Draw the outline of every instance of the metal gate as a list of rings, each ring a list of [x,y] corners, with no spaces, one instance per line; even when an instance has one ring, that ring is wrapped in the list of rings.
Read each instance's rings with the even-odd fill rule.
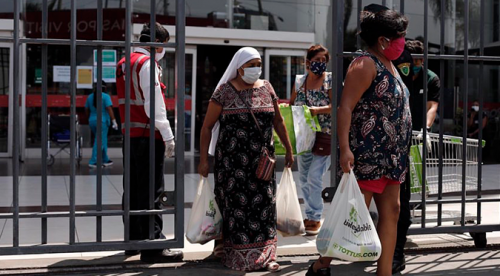
[[[184,243],[183,233],[184,219],[184,166],[185,90],[185,5],[184,0],[176,0],[176,26],[175,43],[168,43],[166,47],[175,48],[176,57],[175,72],[176,103],[175,126],[176,131],[175,140],[175,192],[164,192],[161,201],[164,207],[160,210],[154,208],[154,177],[149,178],[149,210],[130,210],[130,154],[124,154],[124,181],[123,210],[103,210],[102,169],[102,152],[98,150],[96,185],[96,203],[90,211],[76,211],[75,181],[77,157],[76,116],[77,46],[93,46],[97,51],[97,83],[101,83],[103,76],[103,66],[102,53],[103,47],[124,47],[126,59],[126,78],[130,77],[131,66],[130,61],[131,47],[136,46],[149,46],[154,56],[154,47],[164,47],[166,44],[132,42],[132,0],[125,0],[125,41],[115,41],[103,40],[103,0],[97,0],[97,20],[96,27],[98,40],[77,40],[77,0],[71,0],[70,39],[48,39],[48,32],[48,0],[42,0],[42,20],[41,24],[42,38],[20,38],[21,8],[22,0],[14,0],[14,34],[12,38],[0,38],[1,42],[13,44],[14,70],[13,96],[14,124],[13,131],[12,184],[13,188],[12,211],[8,213],[0,213],[0,219],[11,219],[13,223],[13,234],[12,247],[0,247],[0,255],[40,253],[154,249],[171,248],[182,248]],[[70,45],[71,60],[70,91],[70,138],[69,211],[48,211],[47,169],[48,151],[46,146],[48,142],[47,79],[47,53],[49,45]],[[20,122],[20,95],[22,76],[20,62],[21,48],[27,44],[37,44],[42,46],[42,138],[41,201],[40,212],[20,212],[19,188]],[[153,227],[150,227],[149,240],[135,241],[129,240],[130,226],[130,216],[149,216],[149,224],[153,225],[153,216],[158,214],[162,215],[169,214],[175,217],[174,235],[173,239],[153,240]],[[41,244],[24,246],[19,242],[20,219],[41,219]],[[67,218],[69,222],[69,244],[48,244],[47,234],[48,218]],[[103,230],[102,217],[122,217],[124,225],[124,239],[119,241],[103,241]],[[78,217],[96,218],[95,242],[77,242],[75,238],[75,220]],[[124,152],[130,153],[130,82],[126,82],[126,86]],[[101,86],[97,84],[97,147],[101,149],[101,127],[102,105]],[[155,124],[154,116],[150,121],[150,164],[154,164],[154,136]],[[155,41],[155,30],[156,0],[151,0],[150,5],[152,41]],[[155,97],[151,97],[151,107],[150,114],[155,114]],[[151,70],[150,83],[154,84],[155,71]],[[151,166],[149,174],[154,175],[155,166]],[[151,85],[150,93],[155,94],[155,85]]]
[[[499,198],[483,198],[482,183],[482,173],[483,151],[481,146],[475,146],[474,153],[477,157],[474,169],[475,183],[474,196],[466,195],[470,190],[470,178],[471,172],[468,168],[466,155],[471,151],[467,147],[467,120],[463,119],[462,132],[460,152],[455,155],[462,156],[461,160],[458,198],[452,199],[446,198],[443,188],[443,180],[444,154],[447,147],[443,141],[444,124],[440,122],[439,135],[435,135],[435,141],[438,151],[438,156],[435,161],[437,190],[436,197],[432,199],[426,199],[426,188],[421,188],[421,200],[412,200],[410,204],[420,204],[421,208],[420,228],[410,228],[409,234],[463,233],[468,231],[476,242],[476,246],[486,246],[486,232],[500,231],[500,224],[484,225],[481,220],[482,212],[482,203],[500,202]],[[440,61],[440,76],[445,76],[445,61],[464,61],[464,82],[463,105],[467,107],[469,67],[469,61],[479,62],[481,73],[485,62],[500,62],[500,56],[485,56],[484,52],[485,36],[485,0],[480,0],[480,19],[479,30],[472,30],[479,32],[480,41],[478,54],[473,56],[469,54],[469,44],[464,42],[464,50],[462,55],[450,55],[445,53],[445,8],[441,8],[440,21],[440,49],[439,54],[429,54],[428,48],[428,30],[429,0],[424,0],[424,41],[425,51],[423,55],[412,55],[416,57],[424,57],[424,71],[426,73],[429,59]],[[351,52],[344,52],[344,13],[347,1],[333,1],[333,31],[332,35],[333,41],[333,51],[332,67],[335,72],[332,87],[336,87],[337,95],[333,100],[332,105],[336,106],[342,92],[344,69],[344,58],[355,57],[357,53]],[[461,204],[461,210],[457,218],[458,225],[443,225],[443,212],[448,204]],[[469,10],[470,0],[464,0],[464,41],[468,43],[470,17]],[[324,197],[331,200],[335,191],[335,186],[338,180],[334,169],[332,169],[331,176],[332,188],[326,188],[323,193]],[[426,209],[427,205],[437,205],[437,217],[433,222],[437,225],[432,227],[425,225],[432,221],[426,215]],[[466,203],[476,204],[477,216],[475,223],[468,221],[466,210]],[[426,179],[427,174],[426,167],[428,156],[427,149],[424,145],[423,151],[421,179]],[[424,91],[423,122],[426,122],[427,82],[427,75],[424,73]],[[482,122],[484,97],[482,86],[480,86],[479,93],[480,108],[479,113],[479,122]],[[379,4],[385,5],[398,1],[401,13],[405,13],[405,0],[391,1],[381,0]],[[332,146],[332,168],[337,167],[337,149]],[[439,113],[444,115],[444,97],[440,96]],[[483,126],[479,123],[479,141],[483,140]],[[336,122],[337,118],[336,109],[332,109],[332,121]],[[364,6],[362,0],[357,0],[358,11]],[[358,12],[357,19],[357,26],[358,32],[360,27],[360,13]],[[361,49],[361,42],[358,35],[357,42],[357,49]],[[423,144],[426,144],[426,130],[424,127]],[[445,7],[447,0],[441,0],[439,5]],[[463,118],[467,119],[467,108],[464,108]],[[441,85],[440,95],[443,95],[445,85]],[[332,144],[336,144],[336,137],[332,134]],[[351,9],[353,1],[348,1]]]

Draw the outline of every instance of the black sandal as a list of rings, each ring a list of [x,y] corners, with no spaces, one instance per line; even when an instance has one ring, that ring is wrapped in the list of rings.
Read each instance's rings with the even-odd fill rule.
[[[306,274],[306,276],[329,276],[331,275],[331,271],[330,267],[322,268],[314,272],[313,267],[315,263],[313,263],[309,268]]]

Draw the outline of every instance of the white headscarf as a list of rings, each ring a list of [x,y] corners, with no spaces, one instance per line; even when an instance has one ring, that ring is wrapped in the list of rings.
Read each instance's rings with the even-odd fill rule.
[[[236,52],[226,70],[216,87],[215,92],[222,85],[228,82],[233,79],[237,77],[237,70],[242,66],[249,61],[257,58],[261,58],[260,54],[255,48],[249,47],[244,47]],[[218,120],[212,130],[212,137],[210,142],[209,151],[208,151],[210,155],[214,155],[215,153],[216,144],[218,139],[220,125]]]

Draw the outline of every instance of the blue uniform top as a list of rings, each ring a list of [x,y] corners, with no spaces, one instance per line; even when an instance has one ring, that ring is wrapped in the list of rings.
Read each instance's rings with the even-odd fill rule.
[[[112,104],[111,97],[106,93],[102,92],[102,123],[108,125],[110,125],[111,121],[109,114],[106,109],[107,107],[112,106]],[[95,93],[92,93],[92,94],[88,96],[85,106],[86,109],[87,107],[90,111],[89,122],[96,122],[97,120],[97,107],[94,107],[94,99]]]

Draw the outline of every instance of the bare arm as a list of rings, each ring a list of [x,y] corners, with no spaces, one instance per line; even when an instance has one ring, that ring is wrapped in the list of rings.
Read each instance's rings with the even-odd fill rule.
[[[109,106],[106,108],[109,115],[111,119],[111,121],[115,120],[114,112],[113,111],[112,106]]]
[[[348,172],[354,164],[354,157],[349,146],[349,132],[351,124],[352,112],[363,94],[370,86],[376,75],[376,69],[373,60],[366,58],[361,58],[353,62],[353,63],[348,70],[345,81],[344,89],[338,110],[337,128],[340,150],[340,164],[344,172]]]
[[[470,127],[473,125],[475,116],[476,113],[474,112],[473,112],[469,113],[469,115],[470,116],[467,120],[467,126]]]
[[[340,149],[349,149],[349,131],[351,124],[351,118],[353,109],[359,101],[364,92],[369,88],[376,75],[376,71],[374,63],[371,59],[363,58],[354,62],[348,70],[345,81],[344,89],[343,92],[338,110],[337,130],[339,138],[339,143]]]
[[[294,105],[296,99],[297,93],[295,87],[295,83],[292,88],[290,101],[290,105]]]
[[[208,108],[201,131],[200,142],[200,162],[198,170],[202,176],[207,177],[208,175],[208,151],[211,139],[212,139],[212,130],[214,126],[218,120],[223,109],[221,105],[212,101],[209,104]]]
[[[434,123],[438,108],[439,104],[438,102],[432,101],[428,101],[427,104],[427,122],[426,124],[427,128],[430,128],[433,124]]]
[[[331,110],[332,106],[331,104],[327,105],[327,106],[314,107],[310,107],[311,111],[311,114],[314,116],[320,114],[331,114]],[[332,89],[330,89],[329,92],[330,103],[331,103],[333,98],[332,91]]]
[[[280,112],[278,101],[274,101],[273,103],[275,112],[275,115],[273,121],[273,125],[275,130],[286,150],[285,165],[286,167],[290,167],[292,166],[294,161],[293,156],[293,152],[284,121],[284,120]]]

